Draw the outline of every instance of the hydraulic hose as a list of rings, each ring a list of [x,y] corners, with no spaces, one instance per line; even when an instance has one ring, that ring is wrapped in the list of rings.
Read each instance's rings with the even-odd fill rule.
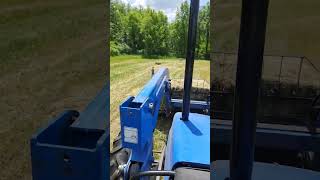
[[[173,171],[142,171],[144,172],[139,172],[133,175],[133,177],[132,175],[130,179],[133,180],[141,178],[139,177],[148,176],[168,176],[173,177],[175,176],[175,172]]]

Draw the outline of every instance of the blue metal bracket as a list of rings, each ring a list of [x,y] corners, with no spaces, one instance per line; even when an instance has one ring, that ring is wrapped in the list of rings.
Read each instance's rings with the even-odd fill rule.
[[[258,123],[255,136],[256,140],[255,147],[268,148],[295,151],[311,151],[320,152],[320,133],[311,134],[306,128],[296,126],[288,125],[283,125]],[[232,122],[227,120],[217,120],[213,119],[211,123],[211,127],[213,127],[212,133],[214,138],[214,143],[221,144],[231,144],[232,140]]]
[[[205,110],[209,111],[210,107],[210,102],[204,101],[191,100],[190,103],[190,108],[191,112],[193,110]],[[181,109],[183,104],[183,100],[181,99],[171,99],[171,103],[173,108]]]
[[[158,116],[159,111],[162,101],[163,97],[165,96],[167,112],[169,109],[170,103],[170,92],[169,73],[167,68],[161,68],[144,87],[136,97],[130,97],[126,100],[120,105],[121,134],[122,141],[122,145],[124,148],[128,148],[132,150],[131,161],[141,163],[141,170],[150,170],[151,164],[153,161],[153,156],[152,152],[153,146],[153,132],[156,127]]]
[[[82,113],[75,111],[66,111],[52,121],[46,128],[42,129],[31,138],[31,149],[32,171],[33,180],[89,180],[93,179],[98,180],[104,180],[109,178],[109,136],[108,121],[109,95],[109,87],[107,84],[103,89],[87,107]]]

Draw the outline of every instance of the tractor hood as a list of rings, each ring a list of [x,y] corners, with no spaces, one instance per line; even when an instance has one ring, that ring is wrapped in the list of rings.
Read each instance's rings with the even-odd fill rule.
[[[165,154],[165,170],[173,170],[179,167],[186,166],[190,167],[210,169],[210,117],[206,115],[191,113],[189,115],[189,120],[185,121],[181,120],[182,113],[178,112],[174,116],[172,125],[169,133],[167,146]]]

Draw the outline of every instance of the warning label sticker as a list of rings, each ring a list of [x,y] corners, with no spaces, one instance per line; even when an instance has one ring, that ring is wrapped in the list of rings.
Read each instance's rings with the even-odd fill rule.
[[[138,132],[137,128],[127,127],[125,125],[124,130],[124,141],[128,143],[131,143],[138,144]]]

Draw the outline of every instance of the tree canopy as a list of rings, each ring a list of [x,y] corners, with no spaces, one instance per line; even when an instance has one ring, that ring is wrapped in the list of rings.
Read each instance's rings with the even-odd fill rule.
[[[189,9],[190,6],[187,1],[183,2],[180,7],[177,7],[176,18],[171,22],[168,21],[168,17],[161,11],[157,11],[149,7],[145,8],[141,7],[133,7],[128,4],[126,4],[119,0],[111,0],[110,29],[111,34],[110,39],[111,51],[111,55],[130,54],[139,54],[151,57],[154,56],[168,56],[185,57],[186,53],[187,35],[188,31]],[[209,21],[209,3],[208,3],[200,9],[198,21],[196,52],[196,58],[209,58]]]

